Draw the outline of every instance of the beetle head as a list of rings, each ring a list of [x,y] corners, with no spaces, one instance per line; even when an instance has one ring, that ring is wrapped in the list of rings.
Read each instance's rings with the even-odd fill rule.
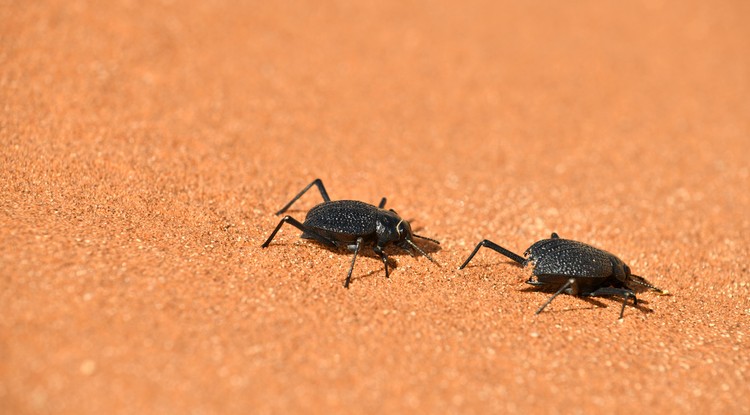
[[[665,295],[668,292],[655,286],[643,277],[633,274],[629,266],[623,262],[618,258],[613,256],[613,264],[615,276],[626,285],[625,286],[634,291],[652,290]]]
[[[383,246],[389,243],[398,243],[405,239],[411,237],[411,230],[408,222],[399,217],[397,213],[391,209],[390,211],[382,210],[378,216],[376,222],[376,232],[379,245]]]
[[[399,217],[395,211],[391,209],[381,216],[376,223],[376,231],[378,239],[378,245],[383,246],[388,243],[393,243],[403,249],[411,253],[415,250],[433,262],[437,264],[433,258],[413,242],[414,237],[428,240],[434,243],[439,244],[436,240],[418,235],[413,233],[409,222]]]

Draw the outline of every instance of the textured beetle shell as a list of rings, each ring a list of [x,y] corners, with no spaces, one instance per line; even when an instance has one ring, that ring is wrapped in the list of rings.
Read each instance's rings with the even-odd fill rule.
[[[548,275],[556,275],[574,277],[607,278],[616,274],[613,263],[618,264],[623,263],[617,257],[608,252],[580,242],[566,239],[553,238],[541,240],[529,247],[525,253],[529,262],[534,263],[533,275],[537,276]]]
[[[363,202],[351,200],[342,200],[322,203],[314,207],[308,212],[303,224],[332,239],[338,244],[339,242],[348,243],[355,242],[358,237],[364,237],[366,241],[375,238],[377,217],[384,210]],[[314,239],[304,233],[300,237],[308,239]]]

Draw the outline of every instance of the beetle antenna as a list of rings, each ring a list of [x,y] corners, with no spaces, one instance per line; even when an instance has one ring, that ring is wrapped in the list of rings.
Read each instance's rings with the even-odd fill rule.
[[[439,245],[440,243],[440,242],[434,239],[427,237],[415,234],[412,234],[412,236],[418,238],[432,242]]]
[[[649,283],[646,279],[638,275],[630,274],[631,280],[629,281],[642,286],[653,290],[658,292],[663,295],[668,294],[668,291],[664,290],[661,289]]]
[[[435,261],[430,255],[425,252],[415,244],[409,239],[405,239],[405,240],[410,246],[414,248],[422,255],[426,257],[432,262],[439,266],[441,265]]]

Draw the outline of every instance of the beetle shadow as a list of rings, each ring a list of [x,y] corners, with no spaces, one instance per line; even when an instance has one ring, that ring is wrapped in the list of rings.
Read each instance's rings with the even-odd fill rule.
[[[356,275],[356,265],[355,270],[351,278],[351,282],[362,280],[373,277],[378,278],[376,277],[385,278],[385,272],[383,268],[375,269],[371,270],[364,274]],[[389,271],[391,274],[396,267],[392,265],[389,259]],[[386,279],[390,279],[390,275],[389,277]]]
[[[422,256],[414,250],[413,252],[389,244],[385,247],[384,251],[389,259],[389,267],[391,266],[391,262],[390,258],[395,257],[411,256],[417,258]],[[353,255],[353,251],[345,247],[331,247],[313,240],[308,241],[312,242],[316,248],[321,248],[333,253],[349,256]],[[379,255],[377,255],[373,249],[373,245],[362,245],[356,257],[365,257],[377,259],[379,261],[381,260]],[[427,243],[417,244],[424,252],[431,254],[441,250],[440,246],[429,242]]]
[[[358,254],[353,273],[351,278],[351,282],[361,279],[370,277],[377,273],[381,273],[385,278],[385,270],[380,257],[376,255],[369,246],[360,249]],[[304,244],[298,245],[310,250],[315,250],[324,249],[330,252],[346,258],[347,268],[354,252],[344,247],[331,247],[318,242],[314,240],[308,240],[313,244]],[[373,260],[380,266],[365,273],[358,276],[357,272],[358,266],[363,256]],[[394,260],[388,252],[388,267],[391,274],[398,268],[398,262]],[[281,246],[295,246],[296,242],[277,243]]]
[[[305,239],[299,238],[307,243],[297,245],[297,240],[293,240],[281,242],[275,242],[274,245],[289,247],[294,246],[304,246],[310,249],[324,249],[332,253],[351,257],[354,252],[346,247],[333,247],[319,242],[313,239]],[[421,256],[418,252],[414,251],[410,252],[390,244],[386,246],[385,251],[389,259],[389,267],[394,266],[390,258],[394,257],[411,256],[416,258]],[[356,257],[364,257],[373,258],[380,261],[380,257],[373,251],[373,245],[362,245]],[[441,246],[427,241],[421,241],[417,245],[426,253],[431,254],[442,250]]]
[[[608,309],[612,302],[619,307],[622,305],[622,299],[616,296],[590,297],[592,296],[572,296],[578,299],[591,304],[591,307],[574,307],[566,309],[556,310],[549,310],[545,309],[545,312],[565,312],[586,309],[592,309],[601,308]],[[646,306],[650,302],[639,298],[637,304],[634,306],[629,298],[626,308],[634,308],[644,313],[653,313],[654,310]],[[525,292],[532,292],[553,293],[558,290],[551,288],[529,287],[525,287],[519,290]],[[570,294],[564,294],[570,296]]]
[[[366,246],[361,247],[357,257],[351,280],[353,282],[357,280],[368,278],[381,274],[385,278],[385,270],[380,256],[375,253],[370,244]],[[385,250],[387,257],[387,262],[390,276],[399,268],[399,262],[393,257],[399,257],[410,256],[416,258],[422,257],[418,252],[411,252],[389,245]],[[354,252],[344,247],[330,247],[313,240],[312,242],[319,247],[348,258],[350,261]],[[358,275],[357,272],[358,265],[363,257],[374,260],[380,266],[365,273]],[[439,245],[426,241],[427,242],[419,246],[422,250],[430,254],[441,250]],[[429,245],[429,248],[424,247]]]

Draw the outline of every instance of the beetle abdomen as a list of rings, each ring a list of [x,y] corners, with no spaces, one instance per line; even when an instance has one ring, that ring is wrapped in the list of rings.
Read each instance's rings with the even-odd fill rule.
[[[612,259],[613,255],[607,252],[589,245],[577,241],[555,238],[538,241],[525,252],[530,262],[534,264],[533,275],[556,275],[574,277],[597,277],[606,278],[614,274]]]
[[[375,233],[375,218],[378,208],[372,205],[363,202],[348,200],[333,201],[320,204],[311,209],[307,214],[304,223],[308,227],[331,234],[354,236],[353,240],[356,240],[356,236],[365,236]]]

